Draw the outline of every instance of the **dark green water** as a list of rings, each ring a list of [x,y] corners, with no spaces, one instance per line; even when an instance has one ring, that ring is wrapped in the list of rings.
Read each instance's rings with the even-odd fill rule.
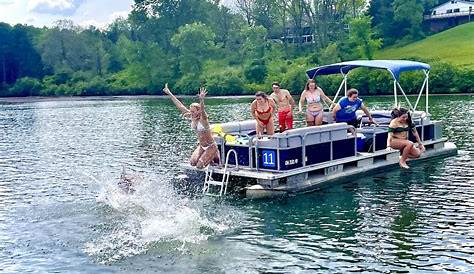
[[[370,176],[355,177],[350,183],[335,186],[319,192],[276,201],[247,201],[232,199],[219,201],[182,191],[180,184],[184,175],[179,165],[188,158],[196,142],[193,132],[168,100],[152,98],[98,98],[74,100],[0,100],[0,273],[114,273],[118,272],[217,273],[419,273],[474,272],[474,185],[473,148],[474,98],[470,96],[438,96],[431,99],[431,112],[435,119],[445,120],[445,135],[458,145],[458,156],[416,164],[408,171],[395,170]],[[222,122],[249,118],[248,105],[250,99],[209,99],[207,103],[211,121]],[[134,195],[125,195],[115,186],[123,165],[145,177]],[[391,106],[390,98],[366,98],[370,108]]]

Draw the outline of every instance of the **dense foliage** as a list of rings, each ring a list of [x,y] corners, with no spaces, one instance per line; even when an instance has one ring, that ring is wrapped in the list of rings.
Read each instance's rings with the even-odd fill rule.
[[[423,13],[440,2],[432,0],[372,0],[367,10],[365,0],[235,0],[235,10],[231,10],[215,0],[135,0],[134,9],[127,18],[119,18],[105,29],[82,28],[67,20],[58,21],[52,28],[36,28],[32,26],[0,24],[0,96],[62,96],[158,94],[165,83],[169,83],[173,90],[182,94],[194,94],[200,85],[206,85],[211,95],[249,94],[259,90],[269,90],[271,82],[280,81],[284,87],[295,93],[300,93],[306,79],[305,70],[318,65],[359,58],[370,59],[381,46],[416,40],[425,35],[421,22]],[[472,92],[473,72],[436,61],[433,65],[431,88],[436,92]],[[391,89],[390,78],[381,71],[358,71],[351,76],[350,85],[359,89],[362,93],[379,94],[389,93]],[[337,90],[339,78],[335,77],[319,78],[321,86],[331,95]],[[422,76],[408,73],[402,81],[413,82],[412,78]]]

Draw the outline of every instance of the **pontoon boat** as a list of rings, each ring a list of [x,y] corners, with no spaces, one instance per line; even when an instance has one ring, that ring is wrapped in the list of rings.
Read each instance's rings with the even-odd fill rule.
[[[355,129],[357,134],[348,133],[351,127],[345,123],[334,123],[331,113],[327,110],[324,114],[324,125],[292,129],[275,135],[258,138],[252,134],[255,129],[255,120],[249,120],[212,125],[216,133],[215,137],[222,160],[219,166],[210,166],[204,170],[205,174],[203,192],[208,195],[225,195],[230,177],[239,178],[247,185],[243,188],[247,198],[261,198],[313,191],[325,185],[359,176],[363,173],[378,171],[389,167],[398,168],[400,152],[386,147],[388,134],[387,129],[391,119],[390,110],[376,110],[371,113],[378,126],[369,125],[368,120],[361,111],[357,113],[361,123],[360,127]],[[429,111],[429,65],[424,63],[400,60],[363,60],[344,62],[314,68],[305,72],[310,80],[321,75],[342,74],[343,79],[335,96],[333,102],[337,102],[338,97],[343,89],[347,94],[347,81],[349,73],[354,69],[363,67],[388,70],[393,79],[394,106],[399,106],[399,95],[403,96],[407,106],[412,113],[414,123],[426,150],[418,160],[449,156],[457,153],[456,145],[442,136],[442,122],[432,120]],[[412,104],[399,83],[401,72],[420,70],[424,72],[424,81],[414,104]],[[425,96],[425,105],[423,110],[418,110],[421,96]],[[187,164],[188,169],[195,169]]]

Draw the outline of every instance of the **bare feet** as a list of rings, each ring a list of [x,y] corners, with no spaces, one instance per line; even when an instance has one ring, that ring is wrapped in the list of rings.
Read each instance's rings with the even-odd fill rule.
[[[410,168],[405,161],[400,161],[399,164],[401,168],[405,169],[409,169]]]

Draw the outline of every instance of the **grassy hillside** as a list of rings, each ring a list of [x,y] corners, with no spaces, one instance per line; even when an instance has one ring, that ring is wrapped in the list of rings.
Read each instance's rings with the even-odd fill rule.
[[[417,42],[401,47],[392,47],[384,49],[378,52],[375,57],[378,59],[396,59],[410,57],[418,57],[432,59],[432,58],[439,59],[442,61],[449,62],[455,65],[465,67],[474,68],[474,21],[442,32],[428,37]]]

